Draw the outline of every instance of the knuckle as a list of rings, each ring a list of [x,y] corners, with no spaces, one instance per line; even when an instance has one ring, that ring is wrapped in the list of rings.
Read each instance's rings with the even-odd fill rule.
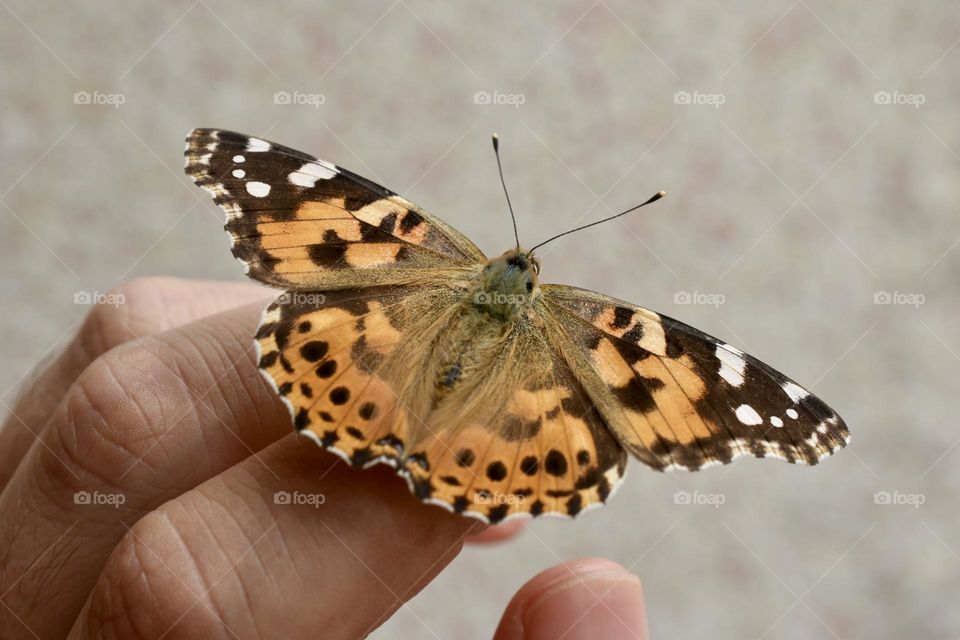
[[[183,535],[163,511],[154,511],[138,521],[123,537],[105,566],[92,592],[81,623],[91,637],[154,638],[158,637],[173,638],[216,637],[211,632],[216,625],[215,605],[210,594],[210,586],[198,569],[199,565]]]
[[[93,303],[85,318],[78,335],[78,343],[90,360],[129,340],[148,334],[161,314],[169,294],[181,286],[182,280],[170,277],[149,277],[135,278],[116,285],[106,293],[93,299],[92,294],[87,294],[88,302]]]
[[[130,470],[141,461],[149,465],[148,454],[161,452],[163,447],[152,447],[162,435],[162,427],[168,417],[163,413],[180,404],[185,391],[178,374],[157,350],[144,343],[132,343],[110,351],[94,360],[80,375],[67,393],[61,410],[52,423],[56,444],[45,457],[46,471],[69,484],[77,484],[91,476],[110,486],[119,486]]]

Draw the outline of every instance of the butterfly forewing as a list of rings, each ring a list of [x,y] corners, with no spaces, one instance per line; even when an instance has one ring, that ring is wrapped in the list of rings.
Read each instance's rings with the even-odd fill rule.
[[[623,301],[573,287],[550,285],[543,287],[544,301],[564,328],[566,336],[581,349],[591,373],[604,382],[596,403],[605,408],[611,429],[629,451],[654,468],[696,470],[708,465],[726,463],[742,455],[781,458],[793,463],[813,464],[848,443],[850,433],[838,415],[820,400],[793,381],[754,358],[706,334],[677,321]]]
[[[393,192],[344,169],[282,145],[224,130],[194,129],[187,137],[186,172],[227,211],[226,229],[231,237],[233,254],[246,265],[249,275],[258,281],[285,288],[341,288],[415,281],[426,270],[438,272],[484,261],[484,256],[469,240],[438,219]]]

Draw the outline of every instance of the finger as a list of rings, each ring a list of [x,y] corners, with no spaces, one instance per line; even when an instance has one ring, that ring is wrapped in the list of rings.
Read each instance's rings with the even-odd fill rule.
[[[525,584],[509,603],[495,635],[495,640],[533,640],[563,638],[571,640],[602,638],[613,640],[621,639],[645,640],[649,637],[642,586],[638,578],[616,563],[600,558],[585,558],[560,565],[540,573]]]
[[[363,638],[421,589],[460,551],[465,536],[481,523],[418,502],[393,470],[382,466],[363,471],[347,468],[307,439],[292,434],[261,453],[261,462],[249,459],[169,503],[135,525],[110,558],[70,638],[126,637],[135,629],[138,637],[231,638]]]
[[[4,488],[21,460],[69,387],[87,366],[105,352],[130,340],[155,334],[221,311],[270,296],[268,290],[258,285],[207,281],[193,281],[174,278],[142,278],[125,283],[111,291],[107,298],[112,304],[98,304],[89,311],[77,333],[63,351],[53,356],[21,385],[21,395],[10,406],[2,393],[0,400],[9,413],[0,432],[0,492]]]
[[[112,549],[134,522],[157,506],[225,470],[291,431],[290,414],[258,373],[252,339],[263,305],[258,303],[225,312],[155,336],[124,344],[101,356],[79,376],[0,497],[0,522],[17,524],[5,533],[5,552],[0,558],[0,630],[26,625],[42,637],[63,637]],[[56,609],[37,608],[48,592],[59,593]]]
[[[501,542],[508,540],[514,537],[524,530],[527,524],[520,520],[513,520],[508,522],[488,527],[481,532],[468,538],[467,542],[473,544],[487,544]]]

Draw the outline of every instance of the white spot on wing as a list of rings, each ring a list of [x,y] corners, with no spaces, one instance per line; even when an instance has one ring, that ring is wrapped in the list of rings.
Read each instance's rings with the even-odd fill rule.
[[[271,189],[270,185],[262,182],[254,181],[246,182],[246,189],[250,195],[260,198],[266,197],[269,193]]]
[[[783,427],[784,423],[782,419],[776,416],[774,416],[770,418],[771,425],[778,428]]]
[[[244,170],[240,169],[236,169],[232,171],[232,175],[236,178],[240,179],[244,178],[246,174]]]
[[[736,409],[736,416],[740,422],[746,425],[757,425],[762,424],[763,420],[753,407],[749,405],[743,404]]]
[[[716,355],[721,363],[719,374],[730,386],[738,387],[744,383],[744,374],[746,363],[741,354],[733,353],[727,345],[718,344],[716,348]]]
[[[239,155],[234,155],[232,159],[234,163],[241,163],[245,162],[245,157],[242,155],[237,154]]]
[[[264,152],[270,150],[270,144],[262,139],[254,138],[249,138],[246,150],[249,152]]]
[[[326,180],[334,177],[339,173],[334,166],[319,161],[306,163],[297,171],[290,173],[288,177],[291,183],[302,187],[313,188],[318,180]]]
[[[797,402],[810,395],[808,391],[796,384],[788,381],[781,386],[792,401]]]
[[[797,419],[799,416],[798,412],[795,409],[791,408],[786,411],[786,415],[792,419]]]

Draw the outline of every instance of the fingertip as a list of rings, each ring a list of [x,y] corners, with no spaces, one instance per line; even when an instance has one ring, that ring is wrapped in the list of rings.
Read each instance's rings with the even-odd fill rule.
[[[649,637],[642,585],[639,578],[614,562],[600,558],[583,558],[557,566],[540,573],[525,584],[514,597],[508,606],[495,636],[496,640],[534,640],[563,637],[568,640],[577,640],[581,638],[625,638],[645,640]]]
[[[514,520],[502,524],[490,526],[476,534],[469,537],[466,541],[472,544],[487,544],[501,542],[512,538],[525,529],[525,523],[520,520]]]

